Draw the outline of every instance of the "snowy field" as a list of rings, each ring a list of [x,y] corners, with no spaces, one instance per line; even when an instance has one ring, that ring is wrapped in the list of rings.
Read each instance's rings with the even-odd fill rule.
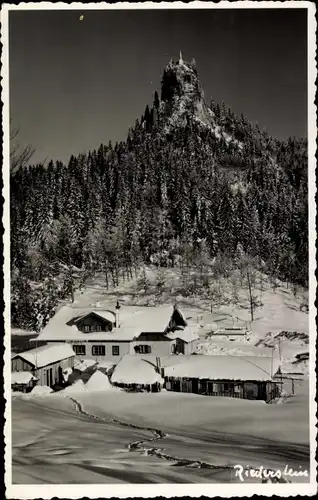
[[[58,394],[42,396],[17,396],[12,399],[13,484],[94,483],[169,483],[234,482],[239,481],[230,467],[236,464],[282,469],[287,465],[296,469],[309,469],[308,402],[308,384],[303,382],[296,396],[289,398],[285,404],[267,404],[260,402],[163,392],[158,394],[146,393],[132,394],[113,389],[102,393],[97,391],[80,392],[75,396],[87,414],[79,414],[71,400]],[[153,432],[142,428],[158,429],[167,435],[153,443]],[[169,459],[151,456],[146,449],[155,448],[161,450]],[[144,441],[140,449],[129,450],[129,445],[137,441]],[[201,461],[216,468],[197,468],[194,461]],[[195,464],[188,465],[181,460],[191,460]],[[140,428],[119,425],[123,422]],[[92,417],[97,415],[101,420]]]

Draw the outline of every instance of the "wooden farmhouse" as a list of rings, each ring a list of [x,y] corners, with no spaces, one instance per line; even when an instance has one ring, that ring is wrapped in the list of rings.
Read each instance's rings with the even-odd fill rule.
[[[116,364],[124,355],[142,355],[167,356],[173,354],[191,354],[195,351],[198,338],[197,325],[191,326],[177,307],[166,306],[152,307],[123,307],[114,311],[98,309],[77,309],[70,306],[63,306],[55,315],[34,341],[44,341],[51,345],[63,342],[72,346],[76,356],[85,359],[112,361]]]
[[[20,380],[20,382],[24,376],[24,380],[27,380],[26,373],[32,376],[32,380],[36,379],[39,385],[43,385],[51,387],[62,382],[62,372],[68,367],[73,368],[75,355],[71,345],[63,343],[57,343],[55,344],[45,345],[31,350],[16,354],[11,357],[11,362],[12,380],[16,382]],[[23,377],[16,374],[15,372],[23,373]]]

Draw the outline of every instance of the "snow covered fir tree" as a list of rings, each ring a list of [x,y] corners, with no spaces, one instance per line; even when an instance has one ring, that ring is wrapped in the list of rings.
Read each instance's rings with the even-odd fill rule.
[[[198,266],[205,257],[235,264],[240,250],[270,277],[284,279],[287,283],[308,286],[308,274],[307,141],[301,138],[275,139],[243,115],[238,116],[223,103],[206,102],[195,62],[186,63],[180,53],[180,60],[167,64],[162,77],[161,92],[155,92],[152,106],[147,105],[143,114],[128,131],[126,142],[102,144],[87,154],[71,155],[68,164],[52,160],[46,165],[32,165],[14,170],[10,179],[11,213],[11,275],[12,325],[27,329],[41,329],[53,314],[60,300],[73,297],[75,288],[97,272],[104,272],[106,288],[117,284],[120,276],[132,277],[143,263],[154,263],[162,268],[177,266],[186,260]]]

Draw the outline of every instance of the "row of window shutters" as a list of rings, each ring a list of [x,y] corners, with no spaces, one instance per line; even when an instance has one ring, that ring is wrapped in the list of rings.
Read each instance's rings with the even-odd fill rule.
[[[106,345],[92,345],[92,356],[106,356]],[[76,355],[82,356],[86,356],[86,345],[81,344],[77,345],[73,345],[73,349]],[[142,354],[151,354],[151,346],[147,345],[140,345],[135,347],[135,352]],[[111,346],[113,356],[120,356],[120,346],[118,345]]]

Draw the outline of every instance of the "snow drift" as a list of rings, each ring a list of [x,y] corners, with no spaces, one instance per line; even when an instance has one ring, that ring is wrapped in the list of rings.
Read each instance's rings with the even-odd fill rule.
[[[85,391],[85,385],[83,381],[79,379],[73,384],[67,387],[58,393],[58,394],[65,395],[70,395]]]
[[[35,395],[45,395],[49,394],[53,392],[52,388],[51,388],[47,386],[43,386],[37,385],[32,390],[30,394]]]
[[[92,375],[88,381],[85,386],[85,390],[88,391],[103,391],[112,390],[114,389],[109,381],[108,377],[100,371],[96,370],[94,374]]]
[[[137,356],[126,355],[122,359],[116,366],[111,379],[112,383],[121,384],[151,385],[157,383],[163,384],[163,380],[159,373],[156,371],[156,367],[152,363]]]

